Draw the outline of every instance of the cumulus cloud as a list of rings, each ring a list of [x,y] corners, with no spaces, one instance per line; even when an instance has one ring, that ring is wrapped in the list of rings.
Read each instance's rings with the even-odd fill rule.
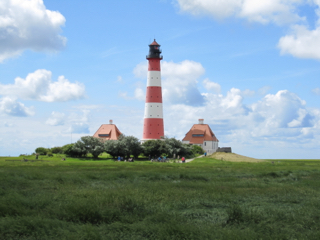
[[[22,99],[43,101],[46,102],[62,102],[84,98],[85,94],[85,89],[84,85],[77,82],[73,83],[70,82],[63,76],[58,77],[58,81],[52,83],[52,74],[49,70],[41,69],[37,70],[33,73],[28,74],[25,79],[18,77],[15,79],[15,83],[6,85],[0,84],[0,94],[6,96],[12,96],[17,97]]]
[[[228,17],[233,16],[246,19],[253,22],[258,22],[264,24],[271,22],[278,24],[282,24],[287,23],[300,21],[305,19],[297,14],[296,6],[304,1],[302,0],[258,0],[260,1],[253,0],[227,0],[223,1],[215,0],[177,0],[179,6],[182,11],[190,13],[194,15],[209,15],[219,19],[222,19]]]
[[[66,45],[66,38],[60,35],[61,29],[65,22],[64,16],[60,12],[47,10],[42,0],[2,0],[0,4],[0,52],[0,62],[8,58],[18,55],[26,49],[30,49],[36,51],[55,51],[60,50]]]
[[[186,60],[179,63],[169,62],[163,61],[161,66],[162,82],[162,88],[164,101],[175,104],[182,104],[193,105],[198,106],[204,104],[204,99],[199,91],[197,86],[199,77],[204,74],[205,71],[203,67],[200,63],[188,60]],[[135,77],[146,78],[147,76],[147,63],[140,63],[135,67],[134,71]],[[139,96],[141,98],[142,91],[138,90]]]
[[[289,25],[290,32],[279,39],[278,46],[282,55],[287,54],[293,55],[294,57],[303,58],[320,59],[320,0],[233,0],[227,0],[223,1],[215,0],[176,0],[181,11],[190,13],[194,15],[209,15],[219,19],[230,17],[242,18],[251,22],[255,22],[263,24],[274,23],[278,25]],[[306,17],[301,15],[300,6],[307,5],[313,7],[318,18],[317,22],[308,23]],[[315,29],[310,29],[309,25],[315,25]]]
[[[292,33],[280,38],[278,45],[281,51],[282,55],[286,54],[290,54],[296,57],[301,58],[305,58],[320,59],[320,26],[313,30],[308,30],[307,26],[301,25],[296,25],[292,27]]]
[[[305,107],[306,103],[305,101],[300,99],[296,94],[292,93],[287,90],[282,90],[274,94],[269,94],[265,96],[262,100],[257,103],[253,104],[251,108],[253,114],[257,114],[261,116],[262,119],[264,119],[264,128],[276,128],[299,127],[310,127],[312,118],[308,112]]]
[[[19,117],[25,117],[29,116],[34,115],[34,112],[32,107],[27,107],[22,103],[18,102],[16,99],[8,97],[3,97],[5,98],[0,99],[0,114],[5,115],[9,115]]]
[[[52,112],[50,118],[47,119],[46,124],[48,125],[55,126],[64,125],[65,121],[65,114],[63,113],[56,112]]]
[[[176,104],[184,104],[198,106],[204,104],[204,99],[198,89],[197,85],[199,77],[204,74],[205,70],[201,64],[190,60],[186,60],[180,63],[168,62],[163,62],[162,68],[163,82],[163,95],[165,100],[171,103]]]
[[[313,146],[317,146],[317,139],[320,133],[320,109],[310,109],[306,107],[306,102],[297,95],[287,90],[281,90],[274,94],[267,94],[260,100],[252,104],[247,105],[243,103],[243,92],[235,88],[228,90],[227,95],[211,93],[203,93],[205,100],[205,104],[200,107],[178,104],[169,105],[165,110],[166,122],[171,122],[166,134],[170,136],[177,136],[182,139],[188,129],[200,118],[205,118],[205,123],[209,124],[219,139],[225,143],[228,142],[233,146],[239,145],[244,146],[261,146],[266,140],[270,146],[277,141],[277,149],[282,143],[283,147],[288,147],[291,142],[304,144],[311,141]]]
[[[209,91],[212,91],[216,93],[220,93],[221,90],[221,86],[217,83],[211,81],[207,78],[203,80],[203,84],[205,88]]]

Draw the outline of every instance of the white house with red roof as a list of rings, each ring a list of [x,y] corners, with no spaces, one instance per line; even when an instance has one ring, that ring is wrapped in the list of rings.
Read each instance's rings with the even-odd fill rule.
[[[113,122],[111,119],[109,122],[109,124],[102,124],[100,127],[93,136],[94,137],[101,139],[104,141],[109,140],[118,140],[119,136],[122,134],[117,127]]]
[[[201,146],[203,150],[207,152],[208,153],[213,153],[217,151],[219,141],[213,132],[208,124],[204,124],[204,119],[199,119],[199,123],[198,124],[194,124],[192,127],[183,139],[182,142],[188,144]]]

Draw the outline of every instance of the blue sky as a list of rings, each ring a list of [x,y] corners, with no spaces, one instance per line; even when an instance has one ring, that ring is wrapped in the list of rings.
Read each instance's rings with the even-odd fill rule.
[[[155,39],[161,46],[163,55],[162,68],[163,96],[165,135],[181,140],[191,127],[202,117],[220,140],[219,147],[231,146],[236,153],[258,158],[320,158],[320,15],[320,0],[147,0],[134,1],[124,0],[117,1],[47,0],[0,0],[0,155],[5,156],[34,152],[35,148],[61,146],[78,140],[81,136],[93,135],[100,125],[112,120],[124,134],[142,138],[144,102],[146,86],[148,45]]]

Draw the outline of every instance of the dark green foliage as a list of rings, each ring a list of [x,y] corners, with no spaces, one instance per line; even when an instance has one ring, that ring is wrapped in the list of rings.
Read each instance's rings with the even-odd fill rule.
[[[160,156],[164,153],[167,153],[167,147],[166,143],[162,140],[150,140],[143,142],[142,146],[144,150],[144,154],[145,156],[149,156],[149,154],[152,158],[156,158]]]
[[[320,217],[320,161],[290,161],[254,163],[234,163],[201,158],[185,164],[139,162],[129,163],[122,162],[82,160],[70,159],[63,161],[59,159],[43,157],[52,160],[48,162],[5,162],[5,158],[0,158],[0,239],[60,239],[198,239],[319,239],[320,235],[319,221]]]
[[[104,150],[109,154],[114,157],[121,156],[128,158],[132,155],[136,158],[143,152],[143,149],[138,138],[131,136],[120,135],[118,140],[110,140],[105,142],[104,145]]]
[[[64,145],[62,148],[64,154],[66,154],[66,156],[71,157],[77,157],[78,155],[78,153],[73,149],[73,145],[75,144],[66,144],[68,145]]]
[[[61,147],[53,147],[52,149],[51,147],[51,152],[55,154],[62,154],[63,152],[63,148]]]
[[[124,147],[125,149],[125,147],[123,142],[118,140],[109,140],[104,142],[104,150],[113,157],[122,156],[124,157],[125,155]],[[120,139],[122,138],[120,135]]]
[[[41,147],[39,147],[35,149],[35,152],[39,154],[40,155],[46,155],[49,150],[45,148]]]
[[[189,145],[181,143],[183,142],[174,138],[165,138],[166,149],[166,153],[167,153],[169,157],[178,156],[189,156],[191,157],[193,155]]]
[[[192,145],[191,149],[192,147],[192,152],[195,154],[204,154],[204,151],[200,146],[196,145]]]
[[[103,143],[100,139],[90,136],[82,136],[81,139],[76,142],[72,147],[72,151],[75,152],[77,157],[83,157],[87,155],[88,153],[92,154],[93,157],[96,158],[102,153],[104,152],[104,148]]]
[[[47,154],[48,155],[46,156],[53,157],[53,153],[50,151],[48,151]]]

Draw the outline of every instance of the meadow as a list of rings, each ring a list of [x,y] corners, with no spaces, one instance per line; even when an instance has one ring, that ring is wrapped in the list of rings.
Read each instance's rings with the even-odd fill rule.
[[[22,157],[16,158],[0,157],[0,239],[109,239],[320,239],[320,160],[268,160],[258,163],[229,162],[208,158],[200,158],[188,163],[152,163],[147,161],[117,162],[105,158],[100,160],[82,159],[67,159],[62,162],[60,157],[42,158],[43,162],[4,161],[22,159]]]

